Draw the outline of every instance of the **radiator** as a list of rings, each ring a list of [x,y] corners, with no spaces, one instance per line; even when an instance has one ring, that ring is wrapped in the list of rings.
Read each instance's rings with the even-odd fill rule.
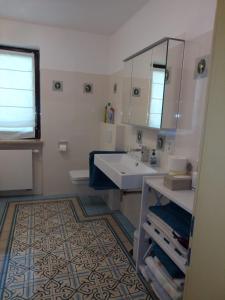
[[[33,188],[33,181],[32,158],[32,150],[0,150],[0,191],[21,190],[28,190]]]

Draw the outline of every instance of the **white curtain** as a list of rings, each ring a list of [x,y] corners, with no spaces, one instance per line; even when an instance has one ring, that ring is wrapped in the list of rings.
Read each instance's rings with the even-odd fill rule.
[[[6,51],[0,50],[0,139],[10,139],[31,138],[35,137],[35,83],[34,60],[33,53],[29,54],[10,51]]]

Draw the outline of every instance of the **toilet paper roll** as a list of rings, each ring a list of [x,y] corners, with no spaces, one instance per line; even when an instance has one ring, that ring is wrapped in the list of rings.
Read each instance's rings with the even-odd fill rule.
[[[186,174],[187,158],[180,156],[169,156],[168,163],[168,167],[170,175],[171,174],[179,175]]]

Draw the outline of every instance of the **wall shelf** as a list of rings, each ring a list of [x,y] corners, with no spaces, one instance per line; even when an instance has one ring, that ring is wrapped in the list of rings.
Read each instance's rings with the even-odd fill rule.
[[[188,212],[192,214],[194,203],[194,192],[191,190],[177,191],[173,191],[164,186],[162,177],[157,177],[159,178],[150,178],[145,180],[146,184],[176,204]]]
[[[0,146],[3,145],[42,145],[44,142],[42,140],[28,139],[26,140],[0,140]]]

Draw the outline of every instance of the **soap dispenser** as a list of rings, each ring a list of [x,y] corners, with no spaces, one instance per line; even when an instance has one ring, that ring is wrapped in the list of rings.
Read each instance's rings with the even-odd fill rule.
[[[150,165],[153,166],[157,166],[157,161],[156,150],[154,149],[153,148],[150,156]]]

